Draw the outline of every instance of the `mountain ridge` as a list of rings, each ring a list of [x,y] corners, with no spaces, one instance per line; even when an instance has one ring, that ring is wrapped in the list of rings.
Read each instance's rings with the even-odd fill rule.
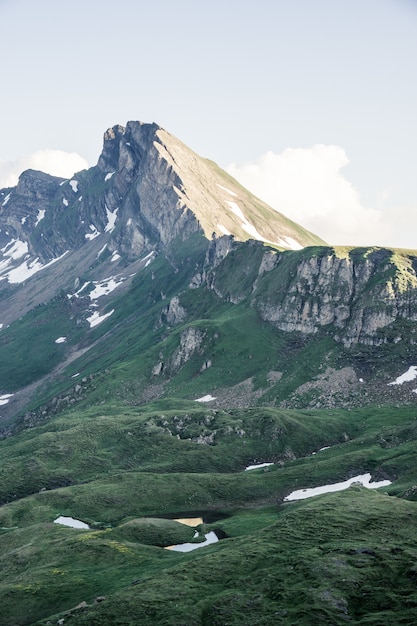
[[[54,371],[67,389],[57,394],[78,402],[83,394],[69,392],[78,359],[89,363],[89,353],[96,365],[88,365],[88,377],[102,371],[100,355],[109,336],[125,336],[131,326],[146,324],[144,349],[150,364],[141,369],[139,398],[148,399],[171,393],[191,366],[196,367],[186,385],[205,395],[204,380],[231,402],[233,388],[238,403],[266,402],[313,406],[318,402],[330,403],[370,402],[378,394],[388,402],[396,390],[387,388],[393,367],[405,369],[414,364],[417,253],[379,248],[331,248],[256,199],[211,162],[202,159],[158,125],[129,121],[125,127],[118,125],[107,130],[97,165],[66,180],[30,170],[22,174],[16,189],[1,190],[0,231],[3,259],[0,263],[0,322],[3,326],[4,361],[0,392],[10,396],[2,409],[3,421],[21,414],[29,390],[54,389]],[[257,318],[268,325],[261,332],[270,336],[271,345],[299,345],[293,357],[316,344],[318,361],[304,374],[290,374],[294,368],[284,356],[259,355],[251,367],[246,365],[238,376],[223,373],[227,354],[218,352],[222,340],[220,311],[230,306],[256,311]],[[14,329],[20,318],[29,335],[34,319],[44,331],[34,343],[46,361],[34,354],[27,367],[19,367],[16,356],[23,348]],[[371,352],[384,354],[380,380],[375,368],[364,368],[354,346],[368,346]],[[342,387],[340,393],[327,395],[321,380],[324,371]],[[366,369],[378,392],[365,395],[358,382]],[[61,331],[47,318],[50,311],[59,312]],[[299,250],[286,250],[276,242],[300,248],[299,236],[308,246]],[[207,301],[213,312],[195,306],[194,300]],[[396,365],[386,355],[391,348],[401,361]],[[26,408],[36,416],[42,410],[32,403]],[[258,367],[257,380],[260,390],[251,381]],[[44,407],[46,398],[41,394],[38,407]],[[251,342],[247,336],[238,340],[249,346]],[[108,361],[115,367],[120,355]],[[410,402],[410,393],[404,393],[404,402]],[[348,387],[355,390],[349,401]]]
[[[214,164],[199,157],[157,125],[131,122],[108,129],[97,165],[66,180],[31,171],[23,173],[17,186],[0,192],[0,626],[47,626],[61,624],[99,626],[157,624],[200,626],[292,624],[415,624],[417,474],[415,469],[417,368],[417,252],[375,247],[355,248],[332,247],[264,205]],[[189,553],[164,548],[179,545],[193,548]],[[352,485],[342,492],[332,493],[336,484]],[[306,498],[316,487],[323,495]],[[219,540],[209,546],[206,535]]]

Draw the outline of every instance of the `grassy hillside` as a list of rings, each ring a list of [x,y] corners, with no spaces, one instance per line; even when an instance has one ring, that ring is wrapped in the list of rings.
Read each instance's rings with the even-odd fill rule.
[[[265,249],[250,242],[238,247],[217,270],[215,289],[194,279],[205,272],[206,243],[196,235],[187,248],[179,244],[165,255],[159,255],[132,280],[131,286],[106,301],[103,311],[115,309],[110,319],[94,329],[87,326],[83,304],[63,294],[1,331],[4,349],[0,361],[5,393],[19,392],[20,385],[39,384],[0,442],[0,626],[58,623],[81,624],[182,624],[187,625],[237,624],[412,624],[416,607],[414,529],[417,494],[415,462],[417,435],[414,383],[387,385],[415,363],[414,322],[402,318],[381,330],[385,344],[346,347],[334,338],[334,328],[326,327],[311,335],[282,331],[262,319],[251,299],[253,285],[259,285],[259,293],[285,297],[300,260],[325,256],[325,248],[283,254],[280,263],[288,284],[272,271],[270,283],[260,272]],[[292,491],[342,481],[365,473],[393,483],[377,492],[358,487],[296,503],[284,501]],[[183,554],[164,548],[177,543],[201,543],[212,530],[221,540]],[[72,517],[91,526],[88,530],[70,528],[52,523],[60,516]],[[195,530],[174,520],[185,517],[204,518]],[[248,464],[273,464],[246,472]],[[376,284],[389,271],[385,268],[373,278]],[[55,344],[57,336],[66,336],[66,343]],[[210,403],[195,401],[210,394]]]
[[[146,565],[137,568],[140,580],[98,603],[93,602],[64,616],[67,623],[79,625],[144,624],[243,624],[247,625],[342,623],[398,625],[414,623],[417,598],[415,587],[415,531],[409,526],[416,514],[416,504],[400,500],[393,503],[392,498],[358,488],[353,488],[346,492],[286,506],[269,526],[241,537],[225,539],[218,544],[180,557],[173,556],[158,573],[150,572]],[[86,598],[85,592],[77,597]]]
[[[417,428],[414,408],[319,411],[301,411],[266,408],[215,410],[178,400],[164,400],[127,409],[120,401],[81,411],[73,409],[0,442],[2,505],[0,509],[0,557],[3,569],[0,579],[1,625],[55,622],[62,617],[72,624],[256,624],[281,623],[285,624],[344,623],[408,623],[415,607],[414,585],[416,493],[415,459]],[[394,482],[379,493],[359,487],[295,503],[282,503],[292,490],[335,482],[369,471],[375,480],[388,478]],[[194,530],[170,519],[203,516],[197,543],[211,529],[223,537],[218,543],[183,554],[163,549],[165,545],[192,541]],[[78,530],[51,523],[61,514],[88,522],[91,530]],[[274,461],[275,465],[244,472],[246,465]]]

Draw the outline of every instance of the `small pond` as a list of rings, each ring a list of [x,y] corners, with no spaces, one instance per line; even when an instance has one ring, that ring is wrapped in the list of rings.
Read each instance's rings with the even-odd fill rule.
[[[211,531],[205,535],[205,541],[196,543],[192,543],[192,542],[174,545],[166,548],[173,551],[184,552],[189,552],[216,542],[219,541],[219,538],[215,531]],[[195,537],[198,537],[198,532],[196,531]]]

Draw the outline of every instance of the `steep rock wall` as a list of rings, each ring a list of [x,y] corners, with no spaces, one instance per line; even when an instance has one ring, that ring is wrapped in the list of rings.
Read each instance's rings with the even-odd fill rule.
[[[221,297],[233,302],[238,302],[248,296],[248,290],[243,288],[247,281],[249,270],[252,277],[251,305],[255,307],[263,319],[286,332],[299,332],[305,335],[316,333],[321,329],[326,329],[347,347],[357,344],[379,345],[385,341],[384,336],[379,331],[401,320],[411,322],[417,322],[417,294],[416,257],[384,249],[354,249],[340,256],[331,248],[307,248],[301,252],[281,253],[265,249],[262,255],[251,253],[248,246],[245,262],[236,263],[238,251],[234,250],[224,259],[223,266],[207,271],[207,285]],[[397,341],[404,340],[399,330]]]

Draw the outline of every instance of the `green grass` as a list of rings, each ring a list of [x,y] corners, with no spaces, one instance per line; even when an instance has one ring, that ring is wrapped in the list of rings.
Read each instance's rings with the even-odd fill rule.
[[[352,488],[343,493],[329,495],[286,506],[281,515],[266,527],[233,539],[226,539],[213,546],[174,558],[157,571],[149,564],[137,569],[141,579],[137,585],[117,589],[100,604],[94,604],[94,594],[89,597],[87,588],[83,595],[89,606],[64,616],[68,623],[77,625],[146,624],[286,624],[345,623],[346,619],[355,624],[364,623],[413,624],[417,597],[415,586],[416,532],[410,524],[416,513],[416,504],[395,499],[359,488]]]
[[[1,349],[0,372],[1,387],[3,392],[11,393],[31,383],[52,370],[63,358],[68,345],[74,345],[80,340],[83,331],[77,324],[72,314],[70,306],[65,295],[60,295],[47,304],[37,307],[22,318],[1,331],[0,344]],[[64,336],[68,338],[66,343],[56,344],[55,339]]]
[[[281,624],[342,623],[349,614],[351,623],[397,623],[406,623],[415,608],[414,570],[417,553],[413,520],[417,514],[415,461],[417,418],[415,407],[324,411],[281,410],[269,407],[221,411],[170,398],[131,408],[115,402],[81,411],[72,410],[0,442],[2,496],[12,501],[0,507],[0,594],[2,626],[40,624],[64,618],[69,624],[224,624]],[[389,477],[394,483],[384,490],[391,497],[359,488],[295,503],[281,504],[290,491],[335,481],[369,471],[377,479]],[[192,540],[193,530],[168,519],[183,516],[204,516],[206,511],[219,514],[217,521],[206,521],[200,532],[216,529],[226,537],[216,544],[183,554],[163,550],[163,545]],[[59,514],[89,522],[91,531],[76,530],[51,524]],[[274,460],[276,465],[244,473],[246,464]],[[197,444],[195,440],[202,434],[213,434],[212,445]],[[84,601],[89,606],[71,612],[67,612]],[[102,603],[94,604],[96,596],[106,596]]]
[[[321,410],[279,408],[288,399],[303,406],[315,400],[315,390],[297,398],[298,387],[329,369],[353,365],[370,390],[377,383],[376,402],[385,404],[386,381],[415,362],[413,322],[398,320],[378,333],[384,345],[346,348],[335,341],[330,326],[310,337],[280,331],[260,319],[256,307],[264,301],[279,305],[295,282],[299,263],[328,256],[330,249],[320,245],[298,252],[280,254],[278,268],[256,279],[265,248],[248,242],[233,249],[212,278],[221,297],[210,288],[187,289],[192,277],[203,268],[207,242],[195,235],[186,247],[178,241],[135,278],[129,291],[111,301],[115,311],[110,321],[86,333],[70,316],[66,295],[38,308],[2,332],[0,372],[5,394],[42,377],[65,358],[66,347],[92,347],[31,398],[31,414],[22,415],[11,437],[0,441],[0,626],[55,623],[61,618],[73,625],[152,624],[216,625],[231,624],[414,624],[415,618],[417,480],[415,461],[417,438],[417,411],[414,405],[357,408]],[[368,287],[377,293],[386,280],[408,280],[412,262],[387,249],[338,249],[335,254],[360,264],[371,260],[378,268]],[[358,488],[297,503],[282,503],[291,491],[343,480],[367,471],[376,479],[389,478],[393,484],[378,493]],[[199,534],[213,529],[224,533],[222,541],[186,555],[164,550],[163,545],[192,540],[194,531],[169,519],[181,516],[207,516]],[[173,365],[173,356],[190,326],[202,332],[202,343],[178,370]],[[250,408],[233,408],[233,386],[249,379],[262,396]],[[230,391],[231,405],[223,409],[198,404],[192,399],[227,387]],[[177,326],[166,323],[166,306],[177,295],[188,316]],[[51,523],[59,515],[71,516],[91,524],[89,532],[65,528]],[[159,387],[160,399],[143,403],[149,383]],[[245,473],[247,464],[271,462],[275,465]],[[165,362],[161,376],[151,376],[154,365]],[[357,302],[366,304],[373,294],[360,293]],[[255,298],[248,307],[250,291],[256,280]],[[66,345],[53,342],[60,335],[69,337]],[[267,376],[272,371],[281,375],[275,382]],[[68,613],[82,601],[88,605]]]

